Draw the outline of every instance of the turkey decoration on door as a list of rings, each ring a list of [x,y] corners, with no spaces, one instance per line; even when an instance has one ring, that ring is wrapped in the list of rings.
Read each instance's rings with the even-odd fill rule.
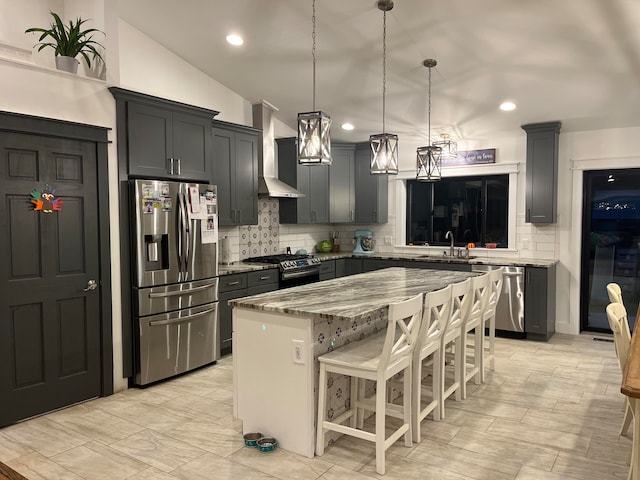
[[[55,193],[56,191],[47,184],[41,192],[35,189],[31,192],[31,202],[34,206],[34,211],[41,211],[48,213],[61,210],[64,202],[60,197],[56,198]]]

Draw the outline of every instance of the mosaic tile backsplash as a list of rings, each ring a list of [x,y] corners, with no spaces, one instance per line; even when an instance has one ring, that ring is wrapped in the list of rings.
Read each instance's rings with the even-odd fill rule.
[[[258,225],[253,225],[243,226],[239,228],[239,256],[241,260],[251,257],[269,255],[280,253],[279,248],[279,200],[270,198],[260,198],[258,204]]]

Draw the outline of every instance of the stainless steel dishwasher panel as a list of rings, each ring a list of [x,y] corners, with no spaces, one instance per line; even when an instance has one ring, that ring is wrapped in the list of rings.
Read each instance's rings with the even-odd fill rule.
[[[514,332],[524,332],[524,267],[504,266],[502,291],[496,309],[496,319],[495,326],[496,330],[500,330]],[[490,265],[472,265],[472,271],[481,272],[486,272],[500,268],[500,266]]]

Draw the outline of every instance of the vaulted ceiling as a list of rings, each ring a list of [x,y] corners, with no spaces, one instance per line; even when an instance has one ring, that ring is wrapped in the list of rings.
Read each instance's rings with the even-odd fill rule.
[[[432,141],[445,132],[461,142],[485,143],[493,137],[523,135],[520,124],[561,120],[564,132],[640,125],[640,5],[637,0],[395,0],[394,9],[387,13],[386,131],[426,144],[427,130],[427,71],[422,60],[433,57],[439,64],[432,70]],[[312,0],[119,0],[119,14],[122,19],[251,102],[265,99],[279,108],[278,118],[295,129],[297,113],[312,110]],[[317,70],[316,107],[332,116],[332,137],[341,141],[363,141],[382,130],[382,14],[374,0],[316,0],[317,34]],[[240,33],[246,41],[242,47],[231,47],[224,38],[230,32]],[[517,103],[517,110],[502,113],[497,106],[506,99]],[[339,126],[347,121],[356,125],[352,133],[341,130]]]

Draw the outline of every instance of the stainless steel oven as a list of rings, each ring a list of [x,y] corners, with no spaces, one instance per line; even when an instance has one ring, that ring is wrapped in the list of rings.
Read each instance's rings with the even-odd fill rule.
[[[243,260],[247,262],[267,263],[276,265],[280,268],[279,289],[307,284],[319,281],[320,277],[320,266],[321,262],[318,258],[309,255],[287,254],[273,255],[258,257],[253,257]]]

